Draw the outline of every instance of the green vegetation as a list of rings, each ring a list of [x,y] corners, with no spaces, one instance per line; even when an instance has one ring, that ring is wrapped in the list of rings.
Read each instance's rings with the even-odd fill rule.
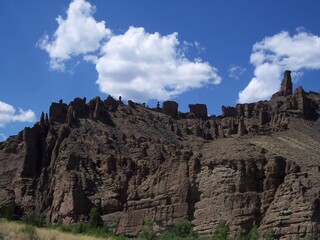
[[[7,207],[3,208],[1,213],[0,214],[0,218],[4,218],[8,220],[14,220],[14,208],[9,206],[10,207]]]
[[[147,219],[141,232],[137,240],[183,240],[181,239],[190,240],[197,240],[195,239],[202,240],[257,240],[259,239],[258,235],[257,226],[254,226],[251,230],[246,236],[236,237],[235,238],[230,236],[230,228],[225,220],[220,221],[216,227],[215,231],[213,236],[209,237],[200,237],[197,233],[193,231],[192,226],[189,222],[184,221],[177,223],[174,227],[170,228],[163,232],[160,236],[156,236],[155,232],[153,230],[153,224],[151,220]],[[264,240],[274,239],[274,234],[272,230],[267,230],[264,236]]]
[[[274,238],[274,233],[272,229],[268,229],[264,234],[263,236],[265,240],[273,240]]]
[[[92,208],[89,215],[89,221],[86,223],[80,223],[69,225],[59,225],[58,228],[60,231],[65,232],[76,234],[85,234],[90,236],[101,237],[108,237],[112,236],[115,237],[110,231],[108,227],[104,225],[100,214],[97,208]]]
[[[40,239],[39,235],[44,233],[40,231],[47,231],[35,228],[40,226],[40,228],[47,227],[55,229],[61,232],[74,234],[70,236],[81,234],[83,236],[77,236],[78,238],[87,237],[91,239],[89,236],[103,239],[124,240],[128,240],[128,238],[121,236],[117,236],[104,224],[98,209],[94,208],[90,212],[88,222],[69,225],[47,225],[43,214],[36,214],[34,213],[27,216],[24,221],[27,224],[22,226],[22,229],[18,231],[27,235],[28,239],[33,240],[38,240],[43,239],[42,234]],[[151,218],[146,218],[141,231],[138,237],[132,240],[259,240],[258,231],[258,227],[254,226],[248,234],[244,236],[234,237],[230,236],[230,230],[227,221],[223,220],[219,222],[215,228],[213,236],[209,237],[201,237],[194,231],[190,222],[186,221],[180,221],[175,226],[169,227],[163,232],[161,234],[157,234],[154,229],[154,224]],[[268,229],[263,236],[263,240],[271,240],[276,239],[273,229]],[[0,240],[6,239],[8,230],[4,231],[0,228]],[[307,235],[303,240],[309,240],[313,239],[311,235]],[[295,237],[294,240],[299,240],[301,237]],[[56,239],[51,237],[46,239]],[[4,224],[7,221],[2,220]],[[320,240],[320,236],[316,239]]]
[[[28,214],[24,220],[25,223],[32,226],[39,227],[45,227],[46,225],[46,218],[44,214],[30,213],[29,216]]]
[[[89,215],[89,220],[88,224],[92,227],[94,228],[98,228],[103,226],[103,221],[99,212],[97,208],[92,208]]]
[[[4,234],[2,229],[0,229],[0,240],[4,240],[5,234]]]
[[[113,236],[112,232],[111,234],[108,228],[103,226],[99,227],[95,227],[87,223],[76,223],[78,224],[66,225],[61,225],[57,227],[60,231],[68,233],[79,234],[83,234],[91,236],[100,237],[108,237]]]
[[[21,231],[27,234],[28,234],[30,240],[40,240],[40,238],[37,233],[35,227],[30,225],[25,225],[22,229]]]
[[[224,220],[223,220],[219,222],[216,229],[214,234],[212,238],[212,240],[223,240],[230,239],[229,236],[230,229],[226,221]]]
[[[151,219],[150,218],[146,218],[144,222],[144,224],[142,230],[139,235],[139,239],[151,240],[155,240],[156,238],[156,234],[153,229],[153,223]]]
[[[309,233],[306,237],[306,240],[312,240],[313,239],[311,235]]]
[[[153,229],[153,222],[148,218],[144,220],[144,225],[141,231],[137,240],[180,240],[184,239],[188,240],[203,239],[210,239],[208,238],[199,238],[198,234],[197,233],[193,231],[192,226],[189,222],[185,221],[178,222],[174,227],[171,227],[167,229],[160,235],[158,237]]]

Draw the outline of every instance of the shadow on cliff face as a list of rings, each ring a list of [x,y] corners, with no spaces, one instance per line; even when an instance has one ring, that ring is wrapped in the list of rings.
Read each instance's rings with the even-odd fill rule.
[[[192,176],[189,176],[190,181],[189,184],[187,199],[188,207],[188,220],[191,221],[194,219],[195,208],[195,204],[199,201],[200,201],[200,197],[201,193],[199,190],[199,184],[197,181],[197,177],[198,175],[201,171],[201,164],[200,159],[196,158],[195,159],[193,165],[193,171]]]

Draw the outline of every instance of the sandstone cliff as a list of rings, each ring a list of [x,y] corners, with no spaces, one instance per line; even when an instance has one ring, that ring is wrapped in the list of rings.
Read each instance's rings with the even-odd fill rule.
[[[88,102],[84,99],[77,98],[69,104],[61,102],[52,104],[48,115],[42,114],[40,120],[34,127],[25,129],[17,135],[0,144],[0,214],[10,210],[19,218],[31,212],[45,213],[49,222],[56,223],[70,223],[87,220],[91,207],[97,207],[106,223],[118,233],[134,236],[138,234],[146,217],[151,217],[160,229],[173,224],[182,219],[189,220],[200,234],[209,235],[213,233],[219,220],[227,220],[233,235],[246,234],[254,225],[258,225],[260,234],[271,227],[279,239],[290,239],[294,236],[318,235],[320,230],[320,140],[320,93],[306,92],[300,87],[293,92],[290,72],[286,71],[280,91],[273,96],[271,100],[222,108],[222,115],[208,117],[206,106],[202,104],[191,104],[189,113],[179,113],[177,103],[168,101],[154,109],[129,101],[127,105],[110,97],[103,101],[98,97]]]

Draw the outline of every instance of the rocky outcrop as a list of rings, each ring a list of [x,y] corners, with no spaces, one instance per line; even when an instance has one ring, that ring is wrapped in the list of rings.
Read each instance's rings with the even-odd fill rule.
[[[190,113],[191,113],[197,118],[205,119],[208,118],[207,107],[205,104],[189,104],[188,107],[189,105]]]
[[[225,117],[236,117],[237,115],[237,109],[234,107],[227,106],[226,108],[226,106],[222,106],[222,116]]]
[[[256,224],[260,234],[271,228],[279,239],[291,239],[295,236],[305,237],[308,233],[315,237],[319,234],[320,221],[319,216],[319,199],[320,185],[318,179],[320,168],[319,118],[320,94],[299,88],[291,94],[275,94],[270,101],[247,104],[239,104],[235,107],[225,107],[222,116],[207,117],[206,108],[198,105],[188,113],[178,113],[178,103],[168,101],[152,110],[131,101],[126,105],[110,97],[104,100],[97,97],[87,103],[85,99],[77,98],[69,104],[61,102],[52,104],[48,115],[43,113],[34,127],[25,129],[17,135],[0,144],[0,214],[12,213],[18,218],[22,218],[30,212],[44,213],[50,222],[67,224],[87,220],[91,208],[97,207],[105,223],[118,234],[137,236],[146,217],[151,217],[160,230],[181,220],[188,220],[201,235],[212,235],[219,220],[227,220],[233,235],[245,234]]]
[[[178,114],[178,103],[177,103],[173,101],[164,101],[163,103],[162,112],[165,114],[169,115],[173,118],[177,118]]]
[[[284,78],[281,85],[281,93],[285,96],[292,94],[292,86],[291,71],[287,70],[284,73]]]

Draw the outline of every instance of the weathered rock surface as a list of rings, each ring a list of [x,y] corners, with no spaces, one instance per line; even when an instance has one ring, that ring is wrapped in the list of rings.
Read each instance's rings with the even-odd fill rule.
[[[292,94],[292,86],[291,71],[287,70],[284,73],[284,78],[281,85],[281,93],[285,96],[291,94]]]
[[[197,118],[205,119],[208,118],[207,108],[205,104],[189,104],[190,113],[195,114],[193,115]]]
[[[163,104],[162,112],[165,114],[169,115],[173,118],[177,118],[178,112],[178,103],[177,103],[173,101],[164,101]]]
[[[97,207],[106,223],[118,233],[134,236],[138,234],[146,217],[151,217],[161,229],[182,219],[189,220],[200,234],[209,235],[214,232],[216,224],[221,220],[227,220],[234,235],[247,233],[254,225],[258,225],[260,234],[271,227],[280,239],[290,239],[294,236],[318,235],[320,230],[320,128],[320,93],[306,92],[301,87],[290,93],[290,83],[283,84],[284,88],[270,100],[224,108],[222,116],[205,117],[202,107],[199,113],[193,110],[193,114],[178,113],[178,103],[165,101],[162,108],[149,109],[130,101],[128,106],[110,97],[103,101],[98,97],[88,102],[84,99],[77,98],[69,104],[61,102],[50,105],[49,117],[42,114],[39,123],[0,143],[0,214],[12,210],[17,217],[22,217],[32,211],[45,213],[49,222],[56,223],[70,223],[87,220],[91,207]]]

